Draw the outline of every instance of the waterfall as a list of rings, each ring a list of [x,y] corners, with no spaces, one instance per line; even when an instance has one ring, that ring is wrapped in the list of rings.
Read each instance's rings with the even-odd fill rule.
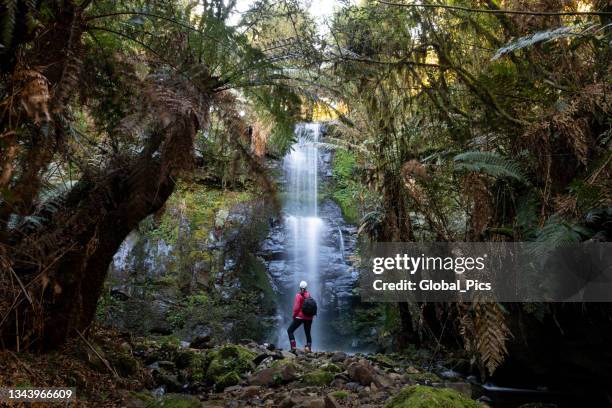
[[[320,279],[319,268],[321,234],[325,226],[323,220],[318,217],[318,181],[319,163],[318,144],[320,132],[320,124],[300,124],[296,129],[298,140],[284,159],[283,169],[286,179],[286,188],[287,195],[283,205],[284,217],[289,240],[287,251],[289,256],[290,266],[288,273],[292,275],[286,296],[288,300],[287,307],[292,307],[293,298],[298,290],[299,282],[303,280],[308,281],[308,289],[312,296],[321,304],[322,284]],[[288,323],[279,328],[279,345],[288,344],[286,329]],[[313,338],[318,335],[319,325],[315,324],[312,329]]]
[[[287,329],[292,319],[291,313],[295,296],[299,289],[299,281],[308,281],[308,290],[318,303],[318,312],[312,326],[313,346],[314,350],[353,350],[350,317],[356,295],[353,291],[356,279],[351,263],[345,256],[355,251],[357,227],[347,225],[343,219],[340,207],[328,196],[319,201],[319,188],[323,191],[329,189],[333,156],[328,152],[319,152],[319,142],[323,134],[322,125],[317,123],[307,123],[296,126],[295,132],[297,140],[282,162],[283,222],[273,227],[262,248],[268,252],[267,268],[277,293],[278,315],[278,327],[270,340],[283,349],[289,348]],[[303,346],[306,340],[301,327],[295,333],[299,348]]]

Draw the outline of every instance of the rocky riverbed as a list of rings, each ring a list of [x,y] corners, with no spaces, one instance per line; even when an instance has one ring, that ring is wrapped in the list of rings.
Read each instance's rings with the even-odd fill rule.
[[[284,407],[320,408],[359,407],[367,408],[384,407],[390,408],[411,407],[481,407],[487,404],[473,400],[475,392],[471,384],[447,372],[434,373],[421,367],[430,357],[426,350],[417,350],[404,354],[359,354],[349,355],[343,352],[320,352],[306,353],[299,351],[295,354],[282,350],[277,350],[271,345],[249,342],[211,347],[206,337],[194,340],[190,345],[182,344],[144,342],[134,346],[133,354],[146,364],[153,378],[151,390],[125,393],[124,406],[137,407]]]

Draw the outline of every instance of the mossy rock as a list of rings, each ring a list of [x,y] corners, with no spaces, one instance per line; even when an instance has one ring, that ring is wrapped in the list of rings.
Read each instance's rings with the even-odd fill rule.
[[[239,384],[241,380],[240,376],[236,371],[232,371],[228,373],[217,378],[215,382],[215,388],[217,391],[221,391],[228,387]]]
[[[395,361],[391,358],[385,355],[381,354],[377,354],[375,355],[370,357],[370,360],[383,366],[388,367],[393,367],[397,365],[396,360]]]
[[[339,373],[343,371],[340,367],[333,363],[327,363],[322,366],[321,367],[322,370],[332,373]]]
[[[324,386],[328,385],[333,381],[334,377],[333,373],[320,369],[305,373],[303,377],[303,382],[308,385],[315,386]]]
[[[189,353],[190,357],[188,363],[187,368],[190,374],[191,380],[198,382],[203,382],[206,378],[206,373],[208,365],[208,361],[205,354],[199,353]]]
[[[403,388],[398,395],[392,398],[385,404],[384,408],[480,408],[479,404],[456,391],[448,388],[436,388],[419,385],[414,385]]]
[[[441,382],[441,380],[436,374],[429,372],[420,372],[418,373],[408,373],[407,375],[409,379],[415,382],[422,383],[432,383]]]
[[[220,347],[208,353],[206,359],[209,363],[206,372],[206,378],[216,384],[226,381],[225,376],[233,372],[239,376],[251,371],[255,368],[253,361],[256,354],[243,347],[238,345],[228,344]]]
[[[139,364],[137,359],[130,354],[126,352],[118,352],[120,353],[113,354],[109,357],[109,361],[111,365],[115,368],[120,376],[124,377],[128,377],[136,373],[139,368]]]
[[[300,367],[291,359],[286,358],[273,361],[270,365],[270,367],[274,368],[278,368],[283,367],[287,365],[293,365],[296,370]]]

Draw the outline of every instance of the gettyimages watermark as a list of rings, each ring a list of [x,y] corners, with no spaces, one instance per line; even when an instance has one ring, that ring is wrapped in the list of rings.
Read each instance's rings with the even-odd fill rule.
[[[485,301],[510,302],[612,302],[612,243],[595,242],[564,244],[554,246],[538,243],[483,242],[479,243],[373,243],[361,246],[360,289],[362,300],[369,302],[398,302],[407,301],[430,302],[462,302]]]

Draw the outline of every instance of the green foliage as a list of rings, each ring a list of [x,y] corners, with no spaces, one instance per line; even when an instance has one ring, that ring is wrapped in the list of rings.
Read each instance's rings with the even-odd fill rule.
[[[206,310],[210,311],[210,308],[213,307],[213,303],[210,298],[206,293],[202,292],[201,293],[187,296],[180,304],[174,306],[168,315],[167,319],[173,328],[178,329],[183,328],[185,324],[190,317],[197,316],[201,311]]]
[[[363,193],[363,188],[359,182],[355,180],[356,164],[356,159],[354,154],[348,151],[339,149],[334,153],[333,168],[333,176],[335,184],[332,188],[332,197],[339,206],[346,221],[353,224],[359,223],[360,205],[359,195]]]
[[[538,202],[537,198],[531,195],[527,195],[519,198],[517,202],[516,224],[524,234],[524,238],[531,238],[531,237],[537,228],[538,222]]]
[[[496,153],[492,152],[471,151],[459,154],[454,157],[455,167],[458,170],[481,172],[496,178],[508,177],[523,182],[527,181],[521,170],[519,164],[507,158],[505,158]]]
[[[579,225],[569,223],[558,215],[554,215],[548,219],[537,235],[536,241],[552,248],[556,247],[564,243],[574,243],[582,241],[585,238],[589,236],[589,230]]]
[[[330,394],[335,398],[340,399],[342,400],[348,398],[349,394],[347,391],[343,391],[339,390],[341,391],[334,391]]]

